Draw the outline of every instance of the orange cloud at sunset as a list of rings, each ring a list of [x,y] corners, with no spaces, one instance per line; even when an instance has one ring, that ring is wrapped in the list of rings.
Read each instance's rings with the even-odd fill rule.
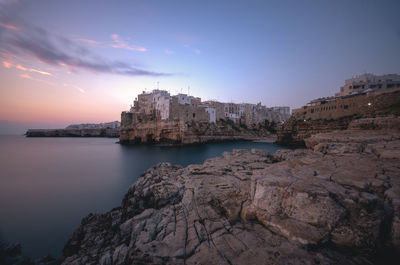
[[[23,71],[27,71],[28,69],[20,65],[17,65],[16,68]]]
[[[42,71],[35,69],[31,69],[33,68],[29,69],[30,72],[34,72],[39,73],[43,75],[50,75],[50,76],[53,74],[43,71]]]
[[[11,68],[12,66],[13,65],[9,62],[5,61],[3,61],[3,66],[6,68]]]
[[[43,71],[32,68],[27,68],[19,64],[14,67],[17,69],[23,71],[33,72],[38,73],[43,75],[47,75],[52,76],[52,74],[48,72]],[[9,69],[13,67],[13,64],[9,62],[5,61],[3,61],[3,65],[4,67]]]
[[[14,25],[0,22],[0,27],[1,27],[13,30],[19,30],[20,28]]]
[[[50,75],[50,76],[53,74],[44,71],[36,70],[38,69],[28,68],[24,67],[20,65],[17,65],[16,68],[22,71],[26,71],[38,73],[44,75]]]

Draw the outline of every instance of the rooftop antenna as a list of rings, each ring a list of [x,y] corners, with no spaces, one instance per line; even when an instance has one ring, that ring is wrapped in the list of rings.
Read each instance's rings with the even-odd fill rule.
[[[190,86],[188,86],[188,97],[190,94]]]
[[[157,90],[159,90],[159,81],[157,81]]]
[[[181,94],[183,89],[184,88],[181,88]]]

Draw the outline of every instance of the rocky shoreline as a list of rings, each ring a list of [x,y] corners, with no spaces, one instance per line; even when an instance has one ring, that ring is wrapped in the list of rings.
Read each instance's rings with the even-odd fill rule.
[[[262,150],[235,150],[220,157],[209,159],[200,165],[191,165],[185,168],[164,163],[159,164],[143,173],[129,189],[120,206],[104,214],[89,214],[69,239],[57,264],[99,264],[103,265],[128,264],[396,264],[400,257],[400,137],[399,118],[390,118],[365,119],[353,121],[347,130],[313,135],[304,141],[308,149],[281,150],[272,155]]]
[[[129,189],[120,206],[104,214],[91,214],[84,218],[81,225],[70,238],[63,251],[62,264],[288,264],[373,264],[398,260],[400,245],[400,134],[399,129],[355,130],[346,132],[340,131],[312,136],[307,142],[308,149],[282,150],[273,155],[261,150],[236,150],[221,157],[207,160],[203,165],[191,165],[185,168],[162,163],[146,171]]]

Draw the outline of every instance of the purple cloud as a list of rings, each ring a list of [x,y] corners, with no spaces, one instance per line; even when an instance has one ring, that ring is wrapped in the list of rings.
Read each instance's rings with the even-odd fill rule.
[[[24,56],[29,56],[35,58],[40,61],[52,65],[66,66],[75,69],[83,69],[99,73],[106,73],[133,76],[169,76],[172,74],[156,72],[138,68],[127,62],[123,61],[114,61],[103,58],[94,54],[85,47],[78,44],[68,39],[54,35],[41,28],[22,27],[18,30],[4,28],[4,32],[0,36],[0,53],[10,54]]]

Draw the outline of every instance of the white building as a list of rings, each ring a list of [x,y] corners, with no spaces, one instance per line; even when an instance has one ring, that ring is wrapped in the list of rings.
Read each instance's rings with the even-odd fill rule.
[[[179,94],[177,95],[178,99],[178,104],[185,105],[190,105],[191,103],[191,97],[186,94]]]
[[[210,123],[216,123],[216,109],[214,108],[206,107],[205,109],[208,114],[209,114],[210,118]]]
[[[378,90],[379,89],[391,88],[400,87],[400,75],[394,74],[390,74],[378,76],[373,74],[368,73],[361,75],[345,80],[345,85],[340,88],[340,92],[335,94],[335,96],[345,96],[353,94],[361,93]]]
[[[160,112],[160,115],[162,120],[166,120],[169,119],[170,96],[170,95],[167,91],[163,90],[153,90],[152,95],[152,99],[155,109]]]

